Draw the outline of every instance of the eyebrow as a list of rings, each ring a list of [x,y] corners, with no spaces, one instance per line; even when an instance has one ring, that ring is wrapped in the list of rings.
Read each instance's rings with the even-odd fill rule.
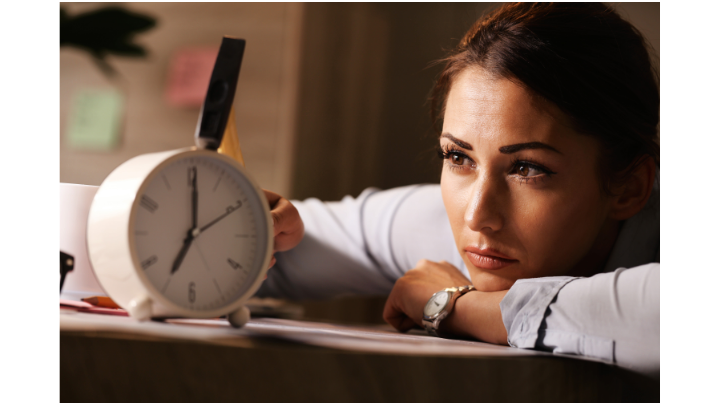
[[[553,147],[544,143],[538,142],[530,142],[526,143],[522,143],[500,147],[499,151],[504,154],[510,154],[529,149],[546,149],[557,153],[561,155],[563,154]]]
[[[553,147],[547,144],[540,142],[530,142],[526,143],[522,143],[504,146],[499,148],[499,151],[504,154],[512,154],[523,150],[534,149],[546,149],[557,153],[562,155],[562,153]],[[473,147],[468,143],[456,138],[449,133],[444,133],[439,137],[443,138],[447,138],[459,146],[465,149],[469,150],[473,150]]]
[[[442,138],[444,137],[449,139],[456,144],[461,147],[468,150],[473,150],[472,146],[468,143],[456,138],[449,133],[442,133],[440,137]]]

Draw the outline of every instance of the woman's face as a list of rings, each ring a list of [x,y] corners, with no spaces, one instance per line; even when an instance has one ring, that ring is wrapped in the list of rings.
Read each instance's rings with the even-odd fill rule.
[[[507,79],[490,77],[483,69],[471,68],[463,71],[455,79],[448,95],[443,129],[440,141],[444,156],[441,185],[443,198],[458,249],[468,269],[474,286],[483,292],[509,289],[516,279],[570,274],[579,275],[594,271],[604,262],[617,234],[617,222],[608,219],[610,204],[601,189],[596,170],[600,145],[592,137],[579,134],[571,128],[563,114],[554,105],[532,98],[526,90]]]

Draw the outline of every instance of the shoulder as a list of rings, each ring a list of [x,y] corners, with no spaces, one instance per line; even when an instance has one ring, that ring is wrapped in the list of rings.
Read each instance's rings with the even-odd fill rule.
[[[457,251],[447,214],[445,209],[439,184],[424,184],[397,188],[378,193],[368,204],[368,214],[375,213],[377,215],[368,215],[366,220],[379,219],[387,225],[382,231],[386,238],[387,248],[393,259],[395,267],[402,272],[412,269],[419,260],[424,259],[435,261],[446,261],[452,264],[467,276],[467,271],[461,257]]]

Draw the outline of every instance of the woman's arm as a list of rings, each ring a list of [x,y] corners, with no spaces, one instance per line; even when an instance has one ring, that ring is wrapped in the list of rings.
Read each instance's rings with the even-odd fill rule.
[[[518,280],[509,291],[467,293],[458,299],[450,316],[441,323],[440,332],[445,334],[470,337],[490,343],[509,344],[514,347],[541,350],[592,357],[652,376],[659,377],[659,308],[659,263],[654,263],[629,269],[622,268],[610,273],[602,273],[589,278],[551,277]],[[398,280],[386,304],[384,318],[401,332],[422,323],[422,309],[432,294],[444,288],[469,284],[468,280],[460,278],[460,273],[449,264],[421,261],[417,267]]]
[[[558,277],[518,280],[500,304],[503,320],[508,333],[508,341],[513,347],[537,349],[596,358],[652,376],[659,377],[660,359],[660,263],[652,263],[628,269],[622,268],[610,273],[603,273],[587,278]]]
[[[327,299],[347,294],[368,295],[388,295],[395,282],[420,259],[445,260],[462,268],[463,263],[456,249],[438,185],[419,185],[402,187],[383,191],[368,189],[355,198],[347,197],[337,202],[325,202],[315,199],[293,202],[304,225],[304,237],[296,247],[276,254],[277,261],[258,292],[259,297],[277,297],[293,299]]]
[[[420,260],[415,267],[396,282],[385,305],[383,316],[386,321],[400,331],[405,331],[415,326],[422,326],[423,308],[433,294],[445,288],[472,284],[456,267],[446,262],[435,262],[427,260]],[[472,291],[458,298],[450,315],[440,323],[440,334],[468,337],[491,343],[507,345],[507,335],[499,305],[507,291],[489,292]]]

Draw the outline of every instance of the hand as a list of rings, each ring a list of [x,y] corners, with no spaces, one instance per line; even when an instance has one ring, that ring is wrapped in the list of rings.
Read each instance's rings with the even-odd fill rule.
[[[420,260],[414,269],[408,271],[404,276],[397,280],[384,307],[383,318],[399,331],[404,332],[417,325],[422,326],[423,309],[426,304],[433,294],[445,288],[468,285],[472,284],[455,266],[443,261],[438,263],[427,260]]]
[[[424,306],[433,294],[445,288],[472,284],[457,268],[444,261],[438,263],[426,260],[422,260],[417,263],[416,268],[409,271],[397,281],[386,303],[383,314],[384,319],[399,331],[405,331],[416,325],[421,326]],[[456,301],[452,312],[441,324],[441,331],[458,336],[467,336],[486,342],[507,345],[507,333],[505,329],[499,304],[505,296],[507,290],[502,291],[488,292],[473,291],[465,294]]]
[[[273,228],[274,242],[273,257],[269,266],[270,268],[275,264],[276,260],[274,256],[275,252],[290,250],[299,244],[304,235],[304,225],[296,208],[286,199],[277,194],[267,190],[263,190],[270,206],[270,211],[273,221]]]

